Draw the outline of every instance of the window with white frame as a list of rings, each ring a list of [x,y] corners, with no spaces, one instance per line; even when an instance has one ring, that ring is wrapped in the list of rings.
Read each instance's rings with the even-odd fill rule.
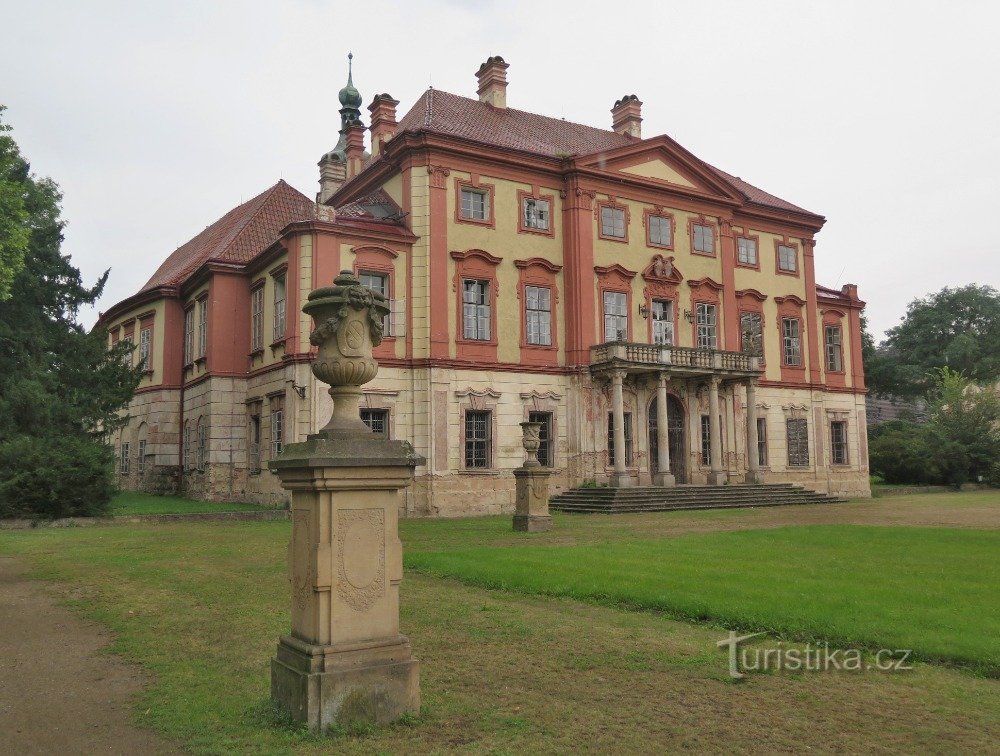
[[[360,408],[360,418],[373,433],[385,436],[388,436],[389,424],[389,411],[386,409]]]
[[[465,427],[464,460],[466,468],[475,469],[487,469],[491,467],[491,451],[492,441],[491,420],[491,411],[471,410],[466,410],[464,420]]]
[[[742,265],[753,266],[758,266],[758,260],[757,243],[755,239],[742,237],[737,237],[737,243],[738,263]]]
[[[284,417],[283,406],[272,407],[270,418],[271,428],[271,459],[275,458],[283,451],[284,425]]]
[[[463,279],[463,339],[489,341],[491,337],[491,310],[489,288],[489,281],[473,279]]]
[[[198,357],[203,358],[207,356],[208,310],[208,299],[207,296],[198,301]]]
[[[786,366],[800,366],[802,362],[800,329],[801,325],[799,318],[782,318],[783,359]]]
[[[525,286],[526,338],[528,344],[533,345],[550,346],[552,342],[551,327],[551,291],[548,287],[530,286]]]
[[[526,197],[522,200],[522,216],[524,228],[543,231],[548,231],[550,228],[550,204],[548,200]]]
[[[192,307],[185,310],[184,323],[184,361],[185,365],[190,364],[194,358],[194,308]]]
[[[273,342],[278,342],[283,340],[285,336],[286,322],[286,275],[283,273],[274,277],[273,321]]]
[[[381,273],[361,271],[358,276],[361,285],[376,293],[381,294],[388,302],[389,298],[389,276],[385,273]],[[383,336],[391,336],[391,320],[390,315],[388,312],[383,318]]]
[[[831,463],[835,465],[844,465],[848,464],[848,448],[847,425],[847,421],[832,421],[830,425],[831,433]]]
[[[807,420],[803,418],[787,418],[786,423],[786,429],[788,456],[788,466],[804,467],[809,465],[808,429]]]
[[[740,312],[740,328],[741,350],[746,354],[763,357],[763,341],[762,314],[757,312]]]
[[[250,474],[257,474],[261,472],[261,423],[260,406],[256,405],[251,408],[251,413],[249,417],[248,438],[248,466]]]
[[[649,215],[647,222],[647,235],[648,243],[652,245],[668,247],[672,246],[672,222],[670,218],[656,215]]]
[[[779,270],[793,273],[797,271],[797,257],[795,248],[787,245],[778,245],[778,266]]]
[[[145,327],[140,330],[139,353],[139,364],[143,370],[150,370],[151,360],[151,351],[152,327]]]
[[[130,472],[130,443],[126,441],[122,441],[120,447],[119,471],[121,475],[128,475]]]
[[[489,194],[487,190],[464,187],[461,190],[461,201],[460,218],[468,220],[489,221]]]
[[[608,206],[602,206],[600,214],[601,224],[601,235],[614,238],[625,238],[625,209]]]
[[[696,223],[692,225],[692,245],[695,252],[706,254],[714,254],[714,230],[712,226],[708,225]]]
[[[627,467],[633,465],[633,439],[632,416],[631,412],[623,412],[625,444],[625,461]],[[608,464],[612,467],[615,463],[616,453],[614,437],[614,414],[612,412],[608,414]]]
[[[696,347],[704,349],[717,349],[718,340],[717,305],[710,303],[698,302],[696,306]]]
[[[603,295],[604,321],[604,336],[606,342],[617,341],[626,341],[628,337],[628,325],[627,294],[623,292],[605,291]]]
[[[260,285],[251,292],[251,351],[257,351],[263,348],[264,344],[264,286]]]
[[[137,471],[141,477],[145,472],[146,462],[146,440],[142,439],[138,440],[137,455]]]
[[[670,346],[674,345],[674,310],[673,301],[653,299],[652,307],[653,342],[656,344]]]
[[[832,326],[828,325],[824,327],[825,335],[826,359],[826,370],[834,372],[843,372],[842,331],[841,326]]]

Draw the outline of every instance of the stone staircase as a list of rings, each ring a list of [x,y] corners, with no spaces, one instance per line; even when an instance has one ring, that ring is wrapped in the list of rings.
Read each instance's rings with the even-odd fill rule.
[[[579,488],[569,489],[551,498],[549,504],[552,510],[565,512],[588,513],[618,513],[737,508],[842,502],[846,499],[820,493],[792,484],[734,484],[718,486],[682,485],[673,487],[593,488]]]

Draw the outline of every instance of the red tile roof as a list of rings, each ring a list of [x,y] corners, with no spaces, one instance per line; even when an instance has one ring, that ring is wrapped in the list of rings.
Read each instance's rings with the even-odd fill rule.
[[[270,246],[278,237],[281,230],[291,222],[312,218],[314,205],[313,201],[280,179],[276,184],[260,194],[230,211],[172,253],[161,265],[140,291],[144,291],[161,286],[179,285],[203,264],[211,260],[235,263],[247,263]]]
[[[399,122],[398,132],[423,130],[451,135],[505,148],[521,150],[551,157],[592,154],[636,143],[634,138],[607,130],[510,108],[498,109],[480,101],[429,88]],[[809,211],[783,200],[702,161],[705,167],[731,186],[751,203],[767,207],[813,215]]]

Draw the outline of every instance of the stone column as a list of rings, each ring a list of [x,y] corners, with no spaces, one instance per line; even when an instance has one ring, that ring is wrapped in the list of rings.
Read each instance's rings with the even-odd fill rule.
[[[634,482],[627,472],[625,443],[623,381],[626,372],[622,370],[615,370],[611,372],[612,378],[613,432],[615,456],[614,463],[614,470],[609,484],[613,487],[632,487]]]
[[[657,402],[657,470],[653,481],[654,485],[669,487],[676,484],[675,476],[670,472],[668,410],[668,404],[667,385],[670,379],[666,372],[660,372],[658,379]]]
[[[708,478],[708,485],[723,485],[729,478],[723,470],[722,461],[721,428],[719,406],[719,385],[721,381],[719,377],[713,376],[710,380],[709,385],[710,391],[709,395],[710,417],[710,472]]]
[[[272,701],[294,719],[320,732],[335,724],[386,723],[419,711],[419,670],[407,638],[399,633],[399,586],[402,576],[402,551],[396,527],[401,490],[411,484],[415,466],[424,462],[407,442],[388,440],[371,432],[358,417],[357,401],[363,385],[378,373],[371,349],[382,340],[382,316],[389,311],[385,298],[363,287],[347,270],[336,278],[335,285],[312,292],[304,309],[317,323],[310,340],[319,349],[312,369],[317,378],[329,385],[335,408],[330,423],[303,443],[289,444],[270,467],[291,494],[292,535],[288,555],[292,611],[291,634],[281,637],[272,663]]]
[[[541,532],[550,530],[552,524],[548,506],[549,478],[551,471],[540,464],[537,458],[537,454],[540,444],[540,431],[542,422],[521,422],[523,437],[522,442],[527,455],[522,467],[512,470],[516,480],[516,495],[515,514],[513,518],[513,529],[517,531],[532,532]]]
[[[756,384],[754,380],[748,380],[745,385],[746,389],[746,407],[747,441],[748,448],[747,452],[748,468],[746,479],[748,483],[763,483],[763,477],[759,467],[758,445],[759,439],[757,425],[756,390]]]

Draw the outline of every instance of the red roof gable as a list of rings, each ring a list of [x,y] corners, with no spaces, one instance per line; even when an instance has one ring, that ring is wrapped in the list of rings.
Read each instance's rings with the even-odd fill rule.
[[[174,251],[161,265],[140,291],[144,291],[161,286],[179,285],[204,263],[213,260],[240,263],[248,262],[269,247],[278,237],[282,229],[290,223],[312,217],[314,202],[282,180],[250,200],[231,210],[192,239]]]
[[[499,109],[480,101],[429,88],[399,122],[398,132],[423,130],[455,136],[504,148],[515,149],[551,157],[594,154],[638,143],[635,138],[607,130],[510,108]],[[814,214],[764,191],[700,160],[711,171],[753,204],[799,213]]]

